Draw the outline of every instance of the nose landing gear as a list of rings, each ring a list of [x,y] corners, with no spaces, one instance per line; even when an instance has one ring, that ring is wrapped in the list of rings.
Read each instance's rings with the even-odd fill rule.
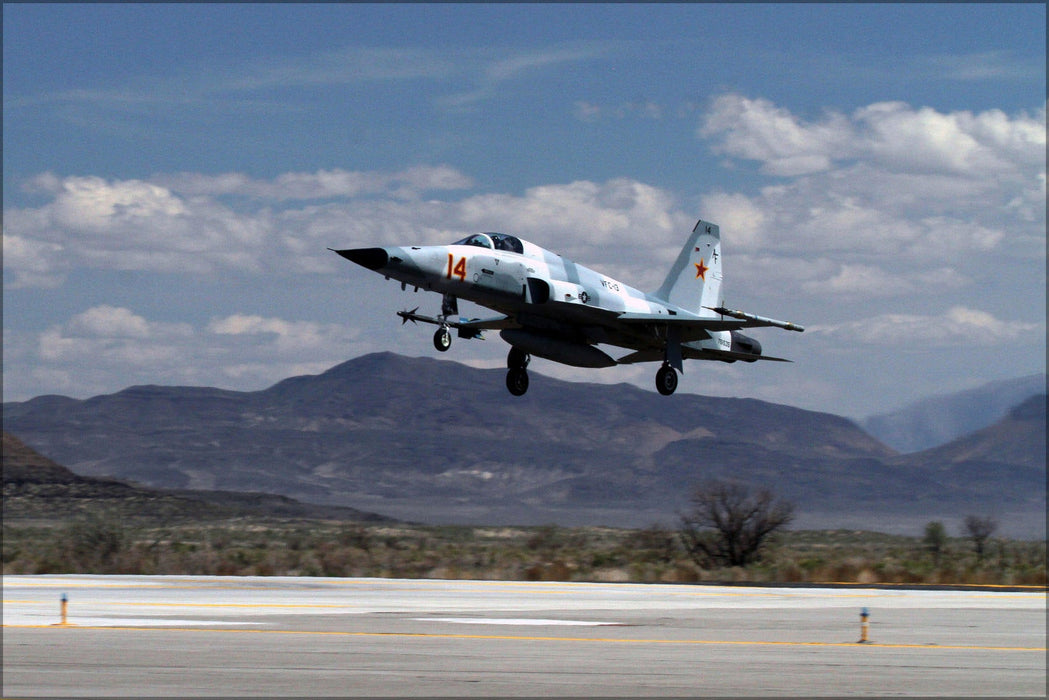
[[[452,343],[452,337],[450,332],[446,326],[441,326],[435,333],[433,340],[434,347],[440,352],[444,352],[448,350]]]

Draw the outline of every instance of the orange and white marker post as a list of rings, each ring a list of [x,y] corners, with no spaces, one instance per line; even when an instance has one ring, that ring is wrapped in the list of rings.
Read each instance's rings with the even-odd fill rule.
[[[60,626],[65,627],[70,626],[67,621],[67,616],[68,600],[67,595],[63,593],[60,600],[60,610],[61,622],[54,625],[55,626]]]
[[[858,643],[869,643],[868,635],[869,633],[869,612],[866,607],[862,609],[860,616],[861,618],[861,637]]]

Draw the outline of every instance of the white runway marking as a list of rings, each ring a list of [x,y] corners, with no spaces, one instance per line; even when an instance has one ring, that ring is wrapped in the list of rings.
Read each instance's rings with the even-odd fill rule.
[[[416,621],[433,622],[441,622],[461,624],[522,626],[621,626],[623,623],[613,622],[543,619],[520,618],[516,619],[488,618],[412,618]]]
[[[161,618],[126,618],[104,617],[69,617],[67,626],[98,627],[111,627],[115,628],[130,627],[175,627],[259,625],[263,623],[232,621],[196,620]],[[3,618],[3,626],[27,626],[45,624],[60,625],[56,615],[12,615],[4,613]]]

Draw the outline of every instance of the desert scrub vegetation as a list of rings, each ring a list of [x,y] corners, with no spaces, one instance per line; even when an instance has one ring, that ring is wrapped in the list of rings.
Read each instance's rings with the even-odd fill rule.
[[[264,519],[233,519],[172,525],[137,524],[115,516],[89,515],[58,523],[3,524],[3,574],[80,573],[219,575],[265,575],[512,580],[678,582],[977,584],[1046,586],[1046,541],[1020,541],[997,537],[984,542],[979,557],[968,537],[946,537],[933,552],[919,533],[912,537],[853,530],[783,531],[771,539],[760,558],[743,567],[699,566],[688,556],[678,532],[655,526],[639,530],[587,527],[493,527],[362,524],[341,522]]]

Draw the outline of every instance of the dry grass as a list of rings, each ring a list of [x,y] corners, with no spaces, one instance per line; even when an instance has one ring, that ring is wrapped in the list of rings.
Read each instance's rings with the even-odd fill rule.
[[[937,558],[924,547],[921,538],[860,531],[805,531],[781,533],[755,564],[742,569],[703,569],[688,559],[674,532],[658,528],[623,530],[606,528],[401,526],[353,524],[339,522],[246,519],[177,526],[130,525],[116,517],[92,515],[61,523],[16,526],[5,522],[3,530],[3,573],[80,573],[343,576],[516,580],[679,582],[985,584],[1046,586],[1046,543],[993,539],[980,559],[968,539],[952,538]]]

